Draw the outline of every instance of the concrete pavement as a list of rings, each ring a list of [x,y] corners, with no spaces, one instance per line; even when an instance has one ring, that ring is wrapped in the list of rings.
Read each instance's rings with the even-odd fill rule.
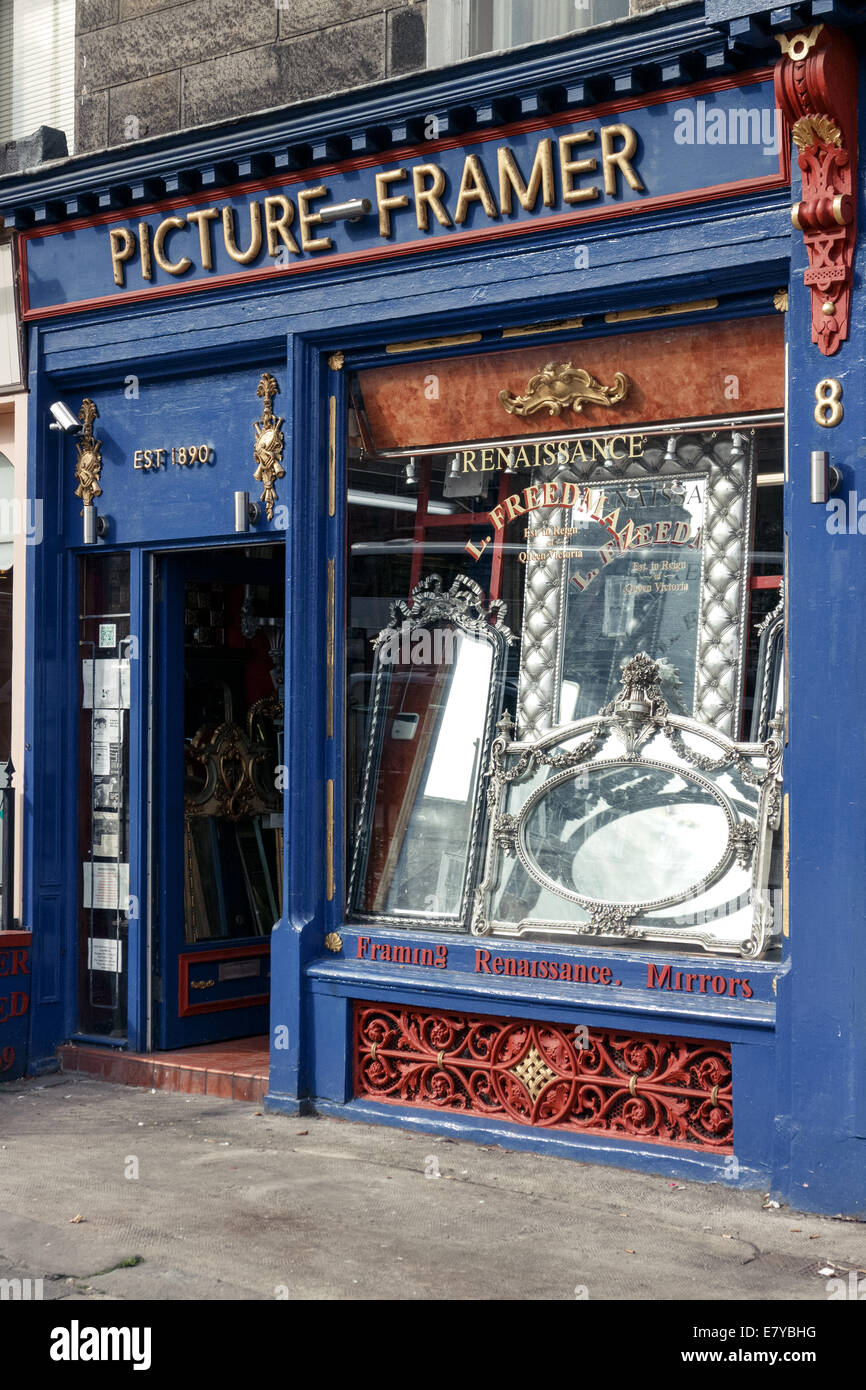
[[[256,1105],[123,1087],[66,1075],[0,1086],[0,1278],[42,1278],[45,1298],[76,1300],[458,1299],[827,1300],[825,1269],[866,1271],[866,1226],[762,1207],[762,1195],[526,1154],[327,1118],[269,1116]]]

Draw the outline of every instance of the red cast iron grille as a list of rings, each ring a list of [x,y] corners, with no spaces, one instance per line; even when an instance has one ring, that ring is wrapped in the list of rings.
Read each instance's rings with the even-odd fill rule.
[[[730,1047],[722,1043],[589,1029],[587,1039],[575,1026],[355,1002],[355,1095],[400,1105],[501,1118],[522,1125],[732,1153],[732,1083]]]

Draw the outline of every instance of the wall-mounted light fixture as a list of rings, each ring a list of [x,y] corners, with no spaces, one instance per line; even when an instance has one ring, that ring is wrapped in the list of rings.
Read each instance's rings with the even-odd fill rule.
[[[322,223],[332,223],[339,220],[345,220],[349,222],[358,222],[370,213],[372,206],[371,201],[366,198],[354,198],[344,202],[322,207],[318,213],[318,220]]]
[[[405,486],[408,491],[414,491],[418,489],[419,483],[415,456],[411,456],[407,462],[405,470]]]
[[[83,527],[83,544],[88,545],[96,544],[97,538],[103,539],[107,536],[109,525],[108,518],[103,515],[98,515],[95,506],[91,504],[82,507]]]
[[[250,526],[258,523],[261,513],[260,503],[250,502],[248,491],[234,491],[234,530],[238,533],[249,532]]]
[[[820,450],[810,452],[810,497],[812,503],[825,504],[828,500],[830,494],[838,490],[842,481],[841,471],[835,466],[829,464],[829,452]]]

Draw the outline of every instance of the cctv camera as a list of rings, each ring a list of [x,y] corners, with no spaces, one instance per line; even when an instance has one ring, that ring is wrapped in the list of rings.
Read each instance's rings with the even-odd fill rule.
[[[49,428],[62,430],[69,433],[81,433],[82,425],[78,419],[61,400],[50,404],[50,413],[54,420]]]

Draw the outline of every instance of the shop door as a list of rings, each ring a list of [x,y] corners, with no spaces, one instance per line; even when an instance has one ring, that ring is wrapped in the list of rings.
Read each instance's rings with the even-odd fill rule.
[[[266,1033],[269,1027],[270,933],[281,913],[283,846],[282,804],[285,551],[282,544],[261,544],[157,557],[154,635],[154,774],[152,951],[157,1048],[171,1048]]]

